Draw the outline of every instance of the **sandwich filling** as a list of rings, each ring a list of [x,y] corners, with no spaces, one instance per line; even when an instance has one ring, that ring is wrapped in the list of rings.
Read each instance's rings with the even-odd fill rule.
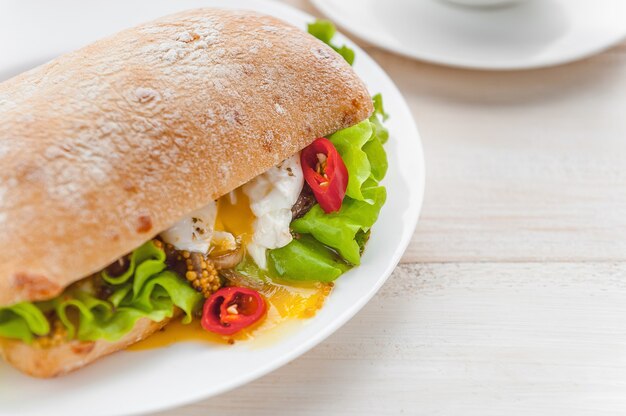
[[[388,165],[384,145],[389,135],[382,123],[386,117],[379,94],[373,98],[375,111],[370,118],[315,142],[310,146],[238,188],[192,213],[161,234],[97,273],[73,284],[56,298],[41,302],[24,302],[0,309],[0,336],[47,348],[70,340],[89,341],[104,340],[114,342],[130,332],[140,318],[146,318],[158,322],[182,312],[184,324],[201,315],[204,329],[224,327],[224,334],[231,333],[244,322],[261,319],[265,310],[263,298],[254,289],[270,284],[289,285],[328,284],[353,267],[358,265],[370,232],[386,199],[386,189],[378,183],[385,177]],[[315,23],[309,30],[328,43],[332,37],[325,32],[330,27]]]

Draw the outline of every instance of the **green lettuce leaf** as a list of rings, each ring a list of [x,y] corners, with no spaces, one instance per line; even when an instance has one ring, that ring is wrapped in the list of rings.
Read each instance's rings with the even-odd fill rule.
[[[307,214],[291,223],[292,229],[298,233],[307,233],[323,244],[337,251],[345,260],[354,265],[360,264],[360,248],[356,238],[358,231],[367,232],[376,221],[379,213],[386,199],[386,191],[384,187],[378,186],[376,182],[372,180],[365,183],[362,189],[362,193],[367,200],[372,202],[361,201],[348,197],[344,199],[341,209],[335,213],[325,213],[319,205],[315,205]]]
[[[379,115],[384,123],[389,117],[389,115],[385,112],[383,102],[382,94],[378,93],[379,94],[375,94],[372,98],[374,109],[374,115]]]
[[[346,45],[342,45],[341,47],[337,47],[332,45],[330,46],[343,57],[349,64],[349,65],[353,65],[355,60],[355,54],[354,50],[350,48]]]
[[[359,247],[360,254],[362,255],[364,251],[365,247],[365,246],[369,240],[371,233],[371,229],[366,231],[360,230],[358,231],[355,237],[355,241],[356,241]]]
[[[332,39],[336,33],[336,29],[332,22],[327,20],[319,19],[314,22],[309,24],[308,25],[308,32],[312,35],[328,45],[337,52],[351,65],[353,65],[355,58],[355,51],[345,45],[337,46],[332,43]]]
[[[142,246],[133,252],[130,257],[130,264],[128,269],[120,276],[113,277],[108,274],[105,269],[102,273],[102,278],[108,283],[112,285],[118,285],[126,283],[133,277],[133,290],[136,295],[139,289],[150,275],[155,274],[161,271],[165,268],[165,253],[152,244],[147,243]]]
[[[268,260],[269,270],[272,275],[287,281],[314,281],[329,282],[334,280],[351,267],[348,265],[313,237],[303,234],[300,238],[292,240],[287,246],[269,251],[268,256]]]
[[[50,301],[37,303],[24,303],[0,309],[0,336],[19,339],[25,342],[32,342],[35,335],[46,335],[51,329],[43,311],[54,309],[60,320],[67,330],[68,338],[86,341],[99,340],[116,341],[128,333],[139,319],[147,318],[157,322],[173,316],[175,306],[183,310],[186,315],[183,322],[187,323],[191,321],[193,312],[201,305],[202,296],[194,290],[181,278],[173,272],[166,270],[165,257],[163,250],[157,247],[150,240],[131,254],[129,268],[123,275],[113,277],[103,271],[102,276],[114,291],[106,300],[100,299],[79,287],[66,290],[62,295]]]
[[[327,20],[322,19],[318,19],[315,21],[307,25],[308,32],[315,37],[327,44],[330,44],[336,32],[336,29],[333,23]]]
[[[389,134],[387,129],[382,123],[387,120],[389,116],[385,111],[383,105],[383,100],[381,94],[377,94],[373,96],[374,113],[370,116],[369,120],[372,124],[373,130],[373,136],[377,137],[381,144],[385,144],[389,138]]]
[[[329,136],[329,139],[337,149],[343,160],[347,168],[349,177],[346,195],[357,200],[365,200],[361,191],[362,184],[371,176],[371,167],[367,153],[361,148],[369,141],[372,136],[373,131],[371,123],[366,119],[360,123],[348,128],[339,131]]]
[[[68,337],[86,341],[102,339],[115,342],[131,330],[139,319],[146,318],[156,322],[172,317],[175,305],[180,308],[186,313],[183,323],[191,322],[193,311],[201,300],[201,295],[188,286],[181,278],[171,271],[164,271],[152,275],[146,279],[137,294],[133,293],[128,285],[113,293],[107,301],[99,299],[88,293],[81,291],[77,291],[71,294],[71,299],[57,302],[56,312],[68,331]],[[68,309],[74,309],[79,318],[78,329],[68,317]]]
[[[362,150],[367,156],[370,167],[370,174],[369,176],[377,182],[381,181],[385,177],[388,167],[388,162],[386,153],[384,149],[383,144],[378,136],[374,134],[367,143],[363,146]]]
[[[15,338],[27,343],[31,343],[35,335],[44,335],[50,332],[50,324],[41,310],[31,303],[23,302],[14,305],[10,307],[0,309],[0,337]]]
[[[329,136],[329,140],[334,144],[341,156],[347,168],[349,177],[346,195],[351,198],[362,201],[373,202],[364,198],[361,188],[369,178],[379,182],[385,177],[388,167],[388,161],[382,142],[388,138],[386,129],[377,127],[370,119],[348,128],[339,131]],[[372,118],[380,121],[375,113]]]
[[[387,128],[383,125],[383,121],[387,120],[389,116],[384,109],[382,95],[377,93],[373,98],[374,112],[369,119],[372,129],[372,135],[369,141],[364,145],[363,150],[367,155],[371,166],[371,178],[379,182],[387,175],[388,163],[386,152],[382,146],[387,142],[389,135]]]

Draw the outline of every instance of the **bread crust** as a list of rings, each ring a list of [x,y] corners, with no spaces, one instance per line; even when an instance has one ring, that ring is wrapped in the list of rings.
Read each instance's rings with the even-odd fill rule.
[[[67,285],[100,269],[177,222],[180,218],[244,183],[309,144],[312,140],[357,123],[371,114],[372,106],[368,91],[350,67],[337,53],[310,35],[275,18],[250,12],[201,9],[171,15],[117,34],[59,58],[0,84],[0,273],[0,306],[51,298],[61,292]]]
[[[102,357],[123,349],[144,339],[165,326],[171,319],[166,319],[160,322],[154,322],[146,318],[139,319],[133,329],[117,342],[108,342],[103,340],[86,342],[74,340],[49,348],[41,348],[35,345],[29,345],[17,340],[4,339],[0,338],[0,355],[10,364],[28,375],[40,378],[49,378],[63,375],[83,367]]]

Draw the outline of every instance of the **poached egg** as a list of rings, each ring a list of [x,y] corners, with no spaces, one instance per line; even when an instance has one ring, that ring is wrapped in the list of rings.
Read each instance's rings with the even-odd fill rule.
[[[247,183],[243,185],[243,191],[250,200],[250,207],[256,218],[253,225],[254,231],[251,242],[247,246],[247,251],[261,269],[267,269],[266,250],[285,246],[293,240],[289,228],[292,218],[291,208],[297,200],[303,188],[304,178],[300,162],[300,155],[296,154]]]
[[[205,254],[234,250],[239,243],[244,246],[246,251],[260,268],[267,269],[266,250],[286,246],[292,239],[289,226],[292,219],[291,209],[297,200],[303,188],[304,180],[298,153],[226,195],[187,216],[160,235],[164,241],[171,244],[177,249],[198,252]]]

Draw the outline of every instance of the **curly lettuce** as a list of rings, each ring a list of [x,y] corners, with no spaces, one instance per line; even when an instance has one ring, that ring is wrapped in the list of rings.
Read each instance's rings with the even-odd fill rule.
[[[361,191],[367,180],[374,180],[377,184],[385,177],[388,167],[387,157],[383,145],[388,137],[388,132],[381,123],[378,127],[374,121],[380,122],[377,111],[369,119],[348,128],[339,131],[329,136],[329,139],[337,149],[347,167],[349,177],[346,195],[353,199],[361,201],[367,200]]]
[[[139,319],[146,318],[156,322],[173,316],[175,307],[180,308],[185,314],[183,322],[187,323],[191,321],[193,313],[201,304],[202,296],[175,273],[166,269],[164,251],[149,241],[134,251],[130,257],[129,267],[121,276],[111,276],[104,271],[102,277],[113,293],[105,299],[100,299],[82,286],[72,287],[56,298],[45,302],[17,304],[7,308],[0,309],[0,336],[20,340],[29,344],[37,336],[42,336],[50,333],[50,325],[46,315],[54,311],[67,331],[67,338],[85,341],[106,340],[113,342],[118,340],[130,331]]]
[[[348,197],[359,200],[364,200],[361,190],[362,185],[371,175],[371,165],[367,155],[363,148],[372,136],[373,130],[370,121],[366,120],[357,125],[341,130],[329,136],[329,139],[338,151],[342,158],[348,171],[348,184],[346,194]]]
[[[31,303],[23,302],[9,307],[0,309],[0,337],[19,339],[30,344],[36,335],[41,336],[48,334],[50,330],[50,326],[46,317],[38,307]]]

